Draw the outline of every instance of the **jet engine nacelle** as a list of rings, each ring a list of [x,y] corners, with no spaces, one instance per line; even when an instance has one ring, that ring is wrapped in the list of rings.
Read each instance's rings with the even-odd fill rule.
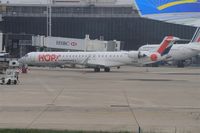
[[[128,53],[128,57],[131,58],[137,59],[138,57],[138,51],[129,51]]]

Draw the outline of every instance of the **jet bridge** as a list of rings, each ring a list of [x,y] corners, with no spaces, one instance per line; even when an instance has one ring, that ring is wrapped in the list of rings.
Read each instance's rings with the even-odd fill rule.
[[[60,37],[56,37],[34,36],[32,38],[32,46],[39,47],[44,47],[51,50],[52,51],[120,51],[120,41],[115,40],[107,41],[103,40],[103,36],[99,41],[98,39],[92,40],[89,38],[89,35],[86,35],[85,39],[69,38]]]

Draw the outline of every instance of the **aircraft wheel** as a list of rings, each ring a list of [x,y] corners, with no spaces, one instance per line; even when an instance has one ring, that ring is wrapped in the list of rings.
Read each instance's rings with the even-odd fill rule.
[[[6,79],[2,78],[2,84],[5,84],[5,80]]]
[[[17,83],[16,79],[15,81],[14,79],[14,85],[18,84]]]
[[[94,68],[95,73],[96,72],[100,72],[100,68]]]
[[[7,85],[10,85],[11,84],[11,80],[9,79],[7,83]]]
[[[177,67],[180,68],[184,68],[184,61],[178,61]]]
[[[108,67],[103,70],[106,72],[110,72],[110,67],[109,69]]]

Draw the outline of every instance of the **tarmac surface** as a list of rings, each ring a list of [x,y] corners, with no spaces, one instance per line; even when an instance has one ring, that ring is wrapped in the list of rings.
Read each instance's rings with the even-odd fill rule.
[[[49,68],[30,68],[29,74],[20,74],[20,81],[19,85],[0,85],[0,128],[26,128],[49,129],[87,130],[116,131],[138,131],[140,126],[142,131],[152,132],[177,133],[187,132],[200,133],[200,68],[155,68],[133,67],[122,67],[120,70],[112,69],[110,73],[101,72],[96,74],[92,69],[71,69]]]

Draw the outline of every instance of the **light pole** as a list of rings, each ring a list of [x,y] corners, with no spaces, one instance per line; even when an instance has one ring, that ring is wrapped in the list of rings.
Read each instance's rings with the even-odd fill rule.
[[[52,34],[52,0],[50,0],[49,13],[49,36],[53,35]]]
[[[52,0],[49,0],[47,4],[47,36],[52,36]]]
[[[47,21],[46,25],[47,31],[46,36],[50,35],[49,34],[49,6],[47,1],[46,13],[47,17],[46,15],[47,19],[47,20],[46,23]]]

